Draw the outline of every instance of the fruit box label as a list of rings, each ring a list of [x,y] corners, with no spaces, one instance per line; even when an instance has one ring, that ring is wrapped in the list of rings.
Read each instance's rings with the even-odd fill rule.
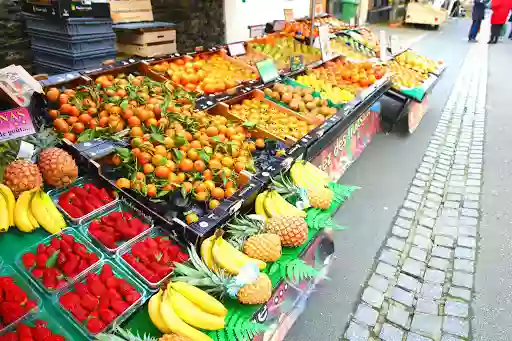
[[[22,137],[33,134],[36,132],[33,124],[31,119],[29,111],[25,108],[18,108],[7,111],[0,112],[0,142]]]

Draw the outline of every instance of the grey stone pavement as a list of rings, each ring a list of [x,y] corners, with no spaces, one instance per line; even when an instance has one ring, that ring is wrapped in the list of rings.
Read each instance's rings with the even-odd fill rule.
[[[329,274],[331,280],[322,284],[312,296],[305,311],[287,336],[286,341],[310,340],[396,340],[401,341],[512,340],[512,324],[508,313],[512,307],[512,248],[510,228],[512,221],[508,209],[512,200],[510,189],[512,162],[508,146],[512,141],[512,135],[507,130],[511,125],[507,116],[512,100],[508,92],[512,71],[509,65],[512,45],[507,43],[487,48],[487,27],[482,30],[479,44],[468,44],[464,41],[469,23],[465,20],[455,20],[438,32],[430,32],[415,48],[418,52],[445,60],[449,67],[431,96],[430,111],[412,136],[380,135],[342,178],[342,183],[362,186],[336,215],[336,220],[351,227],[335,236],[337,258]]]

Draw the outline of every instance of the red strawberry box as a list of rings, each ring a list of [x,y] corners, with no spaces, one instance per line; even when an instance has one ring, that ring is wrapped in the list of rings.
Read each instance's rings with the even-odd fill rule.
[[[99,333],[107,330],[115,323],[119,325],[142,305],[147,297],[144,289],[124,271],[113,262],[108,260],[102,260],[92,269],[66,290],[57,294],[56,304],[61,308],[74,324],[90,338]]]
[[[35,283],[44,291],[49,293],[66,288],[71,282],[81,274],[96,264],[104,256],[95,247],[75,230],[71,228],[63,229],[60,233],[45,238],[42,242],[35,245],[22,252],[18,257],[16,262],[18,267],[24,270]]]
[[[115,209],[109,212],[104,215],[93,220],[89,223],[82,226],[81,229],[82,234],[89,235],[91,239],[106,251],[112,254],[116,252],[123,244],[132,240],[152,227],[152,224],[147,221],[142,215],[133,210],[123,203],[118,203]]]
[[[4,333],[24,318],[31,314],[35,313],[40,307],[40,298],[33,292],[28,284],[15,270],[5,265],[0,272],[0,335],[4,334]]]
[[[182,247],[173,240],[170,235],[160,228],[154,227],[121,248],[117,252],[117,258],[123,263],[140,278],[152,289],[157,289],[163,281],[164,281],[172,274],[175,262],[182,263],[188,260],[188,254],[183,251]]]
[[[78,225],[91,218],[99,213],[109,209],[118,202],[118,198],[117,193],[102,186],[92,179],[85,177],[79,179],[70,187],[63,190],[56,190],[49,193],[58,207],[74,225]]]
[[[71,341],[72,339],[53,318],[43,311],[41,311],[33,316],[24,320],[18,324],[10,328],[3,333],[0,333],[0,341],[58,341]]]

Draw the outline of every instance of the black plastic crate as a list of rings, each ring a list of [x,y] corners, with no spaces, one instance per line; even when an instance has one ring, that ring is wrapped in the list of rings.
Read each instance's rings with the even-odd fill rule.
[[[45,33],[43,34],[36,31],[29,30],[28,32],[30,36],[33,47],[44,49],[54,50],[58,52],[75,54],[80,53],[89,53],[100,50],[112,49],[116,49],[116,37],[115,33],[106,34],[90,35],[82,36],[84,35],[71,36],[55,34],[50,35]]]
[[[64,73],[71,71],[74,71],[70,69],[42,62],[34,61],[33,66],[34,64],[34,69],[35,73],[52,75]]]
[[[115,59],[116,55],[116,49],[109,49],[99,50],[91,52],[74,54],[70,53],[63,53],[55,51],[49,51],[43,48],[32,46],[34,61],[43,63],[65,69],[72,70],[80,70],[92,67],[101,66],[104,61],[111,59]]]
[[[27,30],[35,31],[39,33],[53,34],[57,32],[60,34],[71,35],[110,34],[108,33],[113,33],[112,26],[112,20],[109,18],[102,19],[98,18],[72,18],[61,20],[50,20],[46,18],[26,13],[24,13],[26,21],[26,26]]]

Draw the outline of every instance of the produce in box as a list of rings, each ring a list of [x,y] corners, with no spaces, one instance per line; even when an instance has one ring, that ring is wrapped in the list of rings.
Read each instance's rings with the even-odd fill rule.
[[[156,283],[173,271],[176,263],[182,263],[188,260],[188,255],[181,250],[180,246],[175,243],[168,236],[159,236],[153,237],[149,236],[131,246],[129,253],[122,255],[122,258],[136,271],[150,283]]]
[[[125,280],[115,275],[109,263],[103,265],[99,274],[93,273],[89,273],[84,281],[75,284],[72,290],[60,296],[59,301],[61,305],[65,310],[69,311],[72,316],[92,334],[96,334],[104,330],[114,322],[114,320],[140,300],[142,294],[129,283]]]
[[[134,217],[131,213],[124,211],[119,212],[112,212],[98,219],[91,221],[88,227],[88,232],[93,236],[107,248],[110,249],[115,249],[125,242],[135,237],[145,231],[150,227],[148,224],[142,222],[138,217]]]
[[[10,276],[0,276],[0,330],[15,322],[26,315],[33,310],[37,309],[37,303],[29,298],[26,292],[16,283],[14,278]]]
[[[61,208],[72,218],[79,218],[92,212],[115,200],[115,196],[104,188],[99,188],[92,184],[86,184],[82,187],[76,186],[70,188],[70,190],[60,195],[58,201]]]
[[[62,336],[52,332],[48,327],[47,321],[42,320],[35,320],[33,327],[25,323],[18,324],[15,331],[0,336],[0,341],[63,341],[67,340]]]
[[[52,290],[63,288],[78,275],[98,262],[99,258],[94,252],[88,250],[86,246],[75,239],[73,235],[64,233],[59,236],[53,237],[47,245],[43,243],[37,245],[35,253],[31,252],[27,252],[21,256],[21,261],[23,265],[32,278],[40,283],[46,288]]]

